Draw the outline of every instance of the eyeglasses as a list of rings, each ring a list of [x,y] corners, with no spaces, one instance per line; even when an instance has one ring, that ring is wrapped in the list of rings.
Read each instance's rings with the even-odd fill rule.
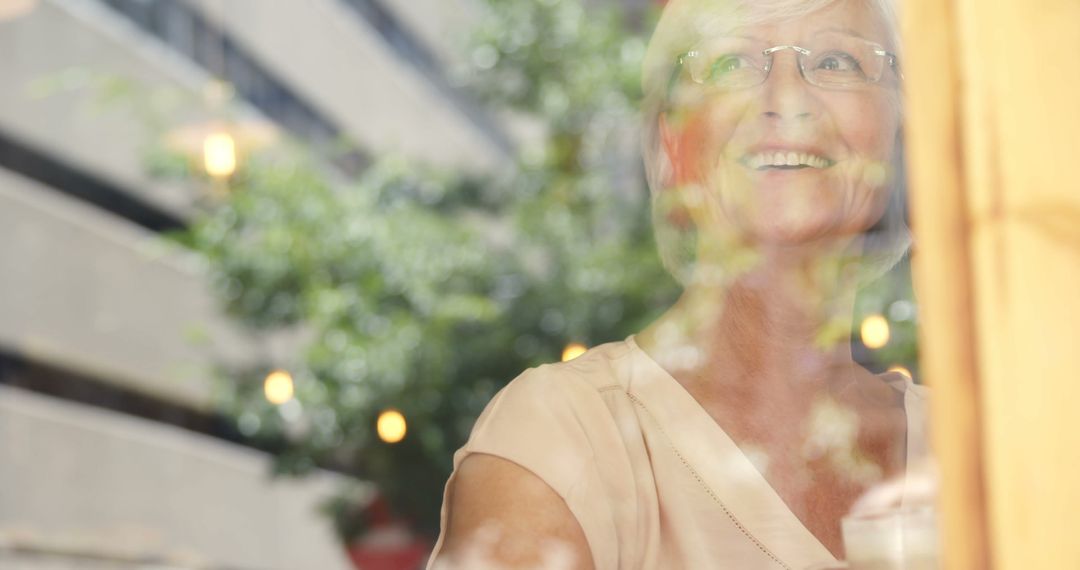
[[[878,44],[843,34],[825,34],[814,39],[805,47],[793,45],[782,45],[764,48],[742,39],[721,41],[683,53],[679,56],[669,84],[669,95],[678,84],[685,72],[693,83],[724,91],[730,91],[754,87],[765,82],[772,67],[774,54],[789,49],[796,53],[800,74],[809,84],[828,89],[850,89],[881,81],[886,68],[891,68],[902,79],[895,54],[888,52]]]

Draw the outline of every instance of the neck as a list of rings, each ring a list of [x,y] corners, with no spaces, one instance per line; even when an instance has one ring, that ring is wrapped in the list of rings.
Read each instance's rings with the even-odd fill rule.
[[[668,371],[700,399],[722,402],[756,415],[774,408],[778,413],[809,413],[809,406],[830,393],[844,389],[854,378],[856,369],[848,341],[854,306],[855,280],[852,263],[846,263],[844,255],[810,255],[804,250],[778,248],[760,253],[753,268],[730,278],[716,280],[694,279],[675,306],[639,335],[639,343]]]

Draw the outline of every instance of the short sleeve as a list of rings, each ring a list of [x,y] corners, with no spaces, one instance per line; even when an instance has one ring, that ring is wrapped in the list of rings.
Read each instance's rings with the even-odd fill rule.
[[[610,414],[599,393],[589,384],[578,379],[564,367],[556,365],[529,369],[497,393],[478,419],[467,443],[454,456],[454,473],[469,454],[485,453],[511,461],[532,472],[563,498],[584,531],[596,568],[613,568],[618,566],[617,540],[612,511],[595,465],[597,446],[611,446],[605,441]],[[447,503],[444,494],[441,527],[445,532],[447,520]],[[441,535],[435,547],[437,553],[444,539]],[[455,478],[451,475],[447,491]]]

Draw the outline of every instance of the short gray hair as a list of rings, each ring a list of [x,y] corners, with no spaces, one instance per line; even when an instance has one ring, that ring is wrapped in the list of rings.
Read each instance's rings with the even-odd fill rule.
[[[729,31],[735,22],[740,26],[754,26],[799,18],[823,9],[841,0],[668,0],[645,53],[642,70],[643,108],[642,151],[647,180],[653,203],[653,226],[660,255],[665,267],[680,283],[687,284],[696,252],[696,229],[675,227],[667,217],[667,208],[656,205],[670,183],[672,167],[660,140],[659,119],[668,107],[668,89],[678,56],[688,51],[704,38]],[[865,247],[870,277],[875,277],[888,270],[905,254],[911,241],[906,222],[902,145],[898,144],[894,178],[895,187],[882,220],[870,232]],[[863,0],[880,16],[887,30],[886,48],[900,58],[902,53],[896,0]]]

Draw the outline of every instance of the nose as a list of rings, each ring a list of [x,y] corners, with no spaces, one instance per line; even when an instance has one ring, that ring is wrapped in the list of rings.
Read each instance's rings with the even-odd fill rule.
[[[797,54],[794,50],[786,49],[772,54],[772,65],[768,76],[763,85],[761,114],[767,118],[784,121],[803,121],[814,118],[818,113],[818,101],[811,87],[802,76],[799,66]]]

